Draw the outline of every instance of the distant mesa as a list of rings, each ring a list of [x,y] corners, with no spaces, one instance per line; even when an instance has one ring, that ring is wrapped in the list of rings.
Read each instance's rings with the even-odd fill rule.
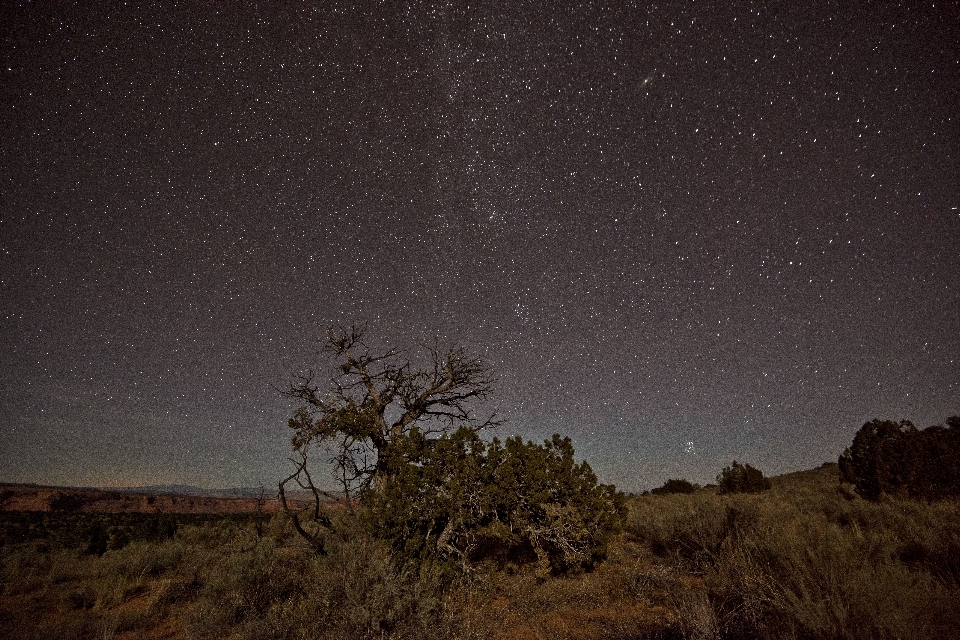
[[[256,498],[260,496],[262,489],[266,496],[271,495],[271,490],[252,487],[217,489],[209,489],[188,485],[174,484],[170,485],[155,485],[140,487],[132,487],[110,488],[104,490],[126,493],[167,494],[185,496],[235,498]]]
[[[188,495],[197,496],[206,495],[207,490],[199,487],[188,485],[173,484],[171,485],[154,485],[139,487],[125,487],[109,488],[105,490],[126,493],[172,494],[177,495]]]
[[[0,484],[0,511],[80,512],[95,513],[251,513],[260,510],[267,513],[278,513],[281,509],[275,493],[264,492],[262,505],[258,500],[261,495],[261,488],[242,488],[210,490],[183,485],[159,485],[150,487],[105,489],[45,486],[29,484],[5,484]],[[307,504],[306,496],[287,496],[298,504]]]

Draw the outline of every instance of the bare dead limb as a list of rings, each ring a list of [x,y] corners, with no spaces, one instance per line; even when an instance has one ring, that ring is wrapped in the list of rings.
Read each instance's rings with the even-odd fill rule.
[[[415,427],[425,434],[443,434],[461,426],[478,430],[499,424],[494,415],[482,420],[476,418],[471,411],[471,402],[486,399],[496,382],[479,359],[470,358],[462,348],[451,348],[445,352],[429,347],[430,364],[418,370],[396,349],[390,348],[381,353],[373,353],[364,340],[365,326],[353,325],[349,328],[327,329],[322,353],[332,357],[338,366],[323,392],[312,370],[297,377],[285,394],[303,404],[289,424],[295,431],[293,446],[296,451],[318,442],[330,453],[335,475],[348,497],[351,492],[368,488],[376,489],[387,479],[386,456],[392,444]]]

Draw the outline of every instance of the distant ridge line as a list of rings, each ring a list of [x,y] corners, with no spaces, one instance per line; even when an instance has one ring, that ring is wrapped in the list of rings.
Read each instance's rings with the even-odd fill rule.
[[[91,486],[49,485],[33,483],[0,482],[0,487],[12,488],[16,487],[68,491],[97,491],[113,493],[136,494],[152,494],[175,495],[202,497],[220,497],[259,498],[261,493],[261,487],[246,487],[211,489],[187,485],[174,484],[168,485],[152,485],[136,487],[105,487]],[[262,490],[265,498],[269,498],[276,494],[276,490],[272,491],[264,486]]]

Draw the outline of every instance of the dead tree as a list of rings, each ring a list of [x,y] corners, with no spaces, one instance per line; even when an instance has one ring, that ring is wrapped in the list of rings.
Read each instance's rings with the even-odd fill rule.
[[[436,348],[428,348],[430,363],[417,369],[397,348],[374,354],[364,341],[365,327],[354,325],[347,329],[328,329],[321,353],[332,358],[337,364],[336,373],[320,386],[313,370],[298,377],[284,394],[302,402],[288,424],[295,431],[292,439],[295,471],[280,483],[280,500],[285,511],[291,514],[296,530],[321,551],[323,535],[305,529],[296,512],[287,505],[285,486],[293,481],[312,495],[312,519],[328,530],[332,522],[322,514],[321,501],[332,499],[343,501],[352,508],[352,494],[359,490],[381,492],[389,478],[391,447],[414,428],[427,436],[439,436],[463,425],[476,431],[497,424],[493,416],[479,420],[470,409],[473,402],[486,399],[495,382],[479,359],[469,357],[462,348],[451,348],[444,352]],[[342,497],[317,489],[308,469],[311,453],[316,446],[325,451],[343,491]]]

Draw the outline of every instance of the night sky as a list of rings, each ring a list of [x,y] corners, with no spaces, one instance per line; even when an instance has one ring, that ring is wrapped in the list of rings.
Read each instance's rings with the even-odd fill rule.
[[[316,354],[324,326],[365,320],[374,345],[403,347],[419,363],[423,344],[463,344],[499,377],[492,403],[506,423],[490,436],[566,434],[603,480],[635,492],[677,476],[704,484],[735,458],[773,475],[834,461],[864,422],[877,417],[933,425],[960,409],[960,3],[867,3],[693,3],[583,3],[556,10],[551,3],[261,3],[3,3],[0,22],[0,481],[99,486],[181,483],[210,487],[275,485],[288,468],[290,400],[278,394],[299,371],[330,366]]]

